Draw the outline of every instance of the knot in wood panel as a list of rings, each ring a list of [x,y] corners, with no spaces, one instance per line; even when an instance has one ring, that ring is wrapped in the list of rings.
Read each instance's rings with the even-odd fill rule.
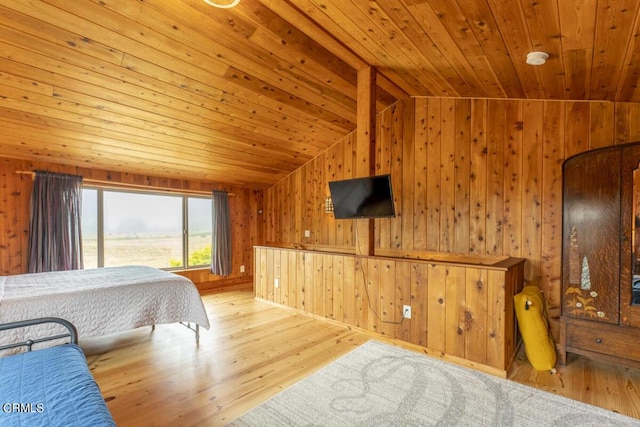
[[[470,311],[466,310],[465,311],[465,330],[467,331],[471,330],[472,325],[474,320],[473,315]]]

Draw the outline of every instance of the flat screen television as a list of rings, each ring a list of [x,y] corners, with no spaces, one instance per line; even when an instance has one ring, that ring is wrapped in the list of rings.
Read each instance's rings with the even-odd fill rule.
[[[336,219],[373,218],[382,218],[395,217],[395,210],[390,175],[375,176],[358,178],[329,182],[329,187],[334,208],[334,215]]]

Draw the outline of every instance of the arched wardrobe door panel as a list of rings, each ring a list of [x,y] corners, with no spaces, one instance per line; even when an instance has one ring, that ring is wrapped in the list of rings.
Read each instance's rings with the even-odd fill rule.
[[[566,353],[571,352],[598,359],[640,367],[640,142],[613,146],[581,153],[566,160],[563,166],[562,310],[560,336],[560,361],[566,363]]]

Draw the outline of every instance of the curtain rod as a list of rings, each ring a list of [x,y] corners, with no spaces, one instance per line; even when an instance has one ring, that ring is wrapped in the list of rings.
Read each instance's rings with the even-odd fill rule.
[[[182,189],[138,184],[134,184],[93,179],[83,178],[83,183],[109,188],[123,188],[146,189],[151,189],[163,192],[174,192],[186,194],[211,195],[212,191]],[[15,174],[30,175],[34,178],[36,173],[33,171],[22,171],[18,170]],[[227,196],[235,196],[235,193],[228,192]]]

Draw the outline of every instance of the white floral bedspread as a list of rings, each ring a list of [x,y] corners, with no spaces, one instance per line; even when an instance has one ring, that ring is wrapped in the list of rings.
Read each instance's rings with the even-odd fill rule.
[[[202,300],[196,287],[189,279],[166,271],[144,266],[127,266],[56,272],[27,274],[0,277],[0,323],[5,323],[39,317],[59,317],[70,321],[76,326],[80,340],[155,324],[182,322],[192,322],[209,330],[209,321]],[[0,344],[6,343],[5,338],[15,339],[15,337],[5,337],[6,333],[0,336]]]

